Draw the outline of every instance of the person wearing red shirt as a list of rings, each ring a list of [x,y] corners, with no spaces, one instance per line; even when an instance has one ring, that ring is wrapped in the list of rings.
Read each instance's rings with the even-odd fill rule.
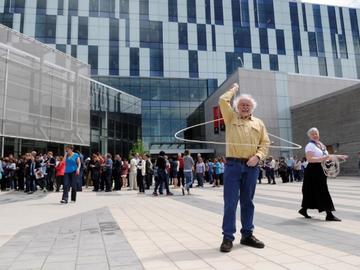
[[[63,156],[59,156],[58,159],[59,163],[57,164],[55,168],[56,176],[56,192],[58,192],[60,191],[60,187],[63,183],[64,174],[65,168],[65,161],[63,160]]]

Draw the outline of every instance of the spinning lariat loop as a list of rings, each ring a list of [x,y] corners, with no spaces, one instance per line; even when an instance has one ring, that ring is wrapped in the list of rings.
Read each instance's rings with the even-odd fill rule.
[[[268,148],[281,149],[291,149],[295,150],[303,148],[302,147],[302,146],[293,142],[284,139],[270,133],[268,133],[269,136],[289,144],[292,145],[292,146],[268,145],[245,144],[241,143],[229,142],[222,142],[214,141],[200,140],[184,139],[186,138],[179,137],[179,134],[196,127],[204,126],[208,124],[213,123],[217,121],[223,120],[223,118],[219,118],[221,119],[212,120],[198,124],[182,129],[178,131],[174,134],[174,137],[179,140],[186,142],[199,143],[208,144],[227,145],[248,146],[253,146],[260,147],[267,146]]]
[[[332,160],[325,160],[321,162],[324,174],[328,177],[335,178],[340,172],[340,163],[343,163],[339,159],[336,155],[333,155],[331,159]]]

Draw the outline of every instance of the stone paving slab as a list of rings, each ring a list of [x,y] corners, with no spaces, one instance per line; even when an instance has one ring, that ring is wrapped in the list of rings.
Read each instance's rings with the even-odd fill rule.
[[[0,221],[0,270],[49,269],[112,269],[117,270],[136,269],[187,269],[191,270],[214,269],[337,269],[360,269],[360,179],[352,178],[329,179],[329,188],[337,211],[336,215],[343,219],[342,223],[324,221],[324,215],[313,211],[308,212],[314,217],[310,220],[303,219],[297,212],[301,202],[301,183],[293,183],[273,185],[262,184],[257,186],[255,197],[255,235],[266,243],[265,249],[255,249],[239,245],[240,235],[237,233],[232,252],[225,254],[219,252],[219,246],[222,239],[221,230],[223,203],[221,188],[194,188],[191,196],[182,196],[179,189],[173,189],[175,196],[169,197],[165,196],[153,197],[149,190],[146,195],[137,194],[135,190],[106,193],[94,193],[87,190],[78,194],[78,201],[74,204],[62,205],[58,203],[60,197],[59,193],[36,193],[27,197],[17,192],[0,194],[0,201],[3,217]],[[240,223],[238,219],[237,226],[239,233]]]
[[[119,226],[112,216],[108,208],[101,208],[66,218],[28,228],[19,232],[9,241],[0,247],[0,269],[14,270],[37,269],[41,270],[56,269],[87,269],[108,270],[115,266],[125,265],[140,269],[143,269],[142,265],[121,231]]]

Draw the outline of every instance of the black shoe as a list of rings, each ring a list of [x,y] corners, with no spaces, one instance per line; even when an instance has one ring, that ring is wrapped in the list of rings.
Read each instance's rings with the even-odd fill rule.
[[[303,208],[302,208],[297,212],[306,218],[309,219],[312,217],[307,214],[307,210]]]
[[[153,196],[158,196],[158,193],[157,192],[153,192]]]
[[[220,247],[220,251],[223,252],[230,252],[233,246],[233,242],[232,241],[227,239],[223,239],[222,243]]]
[[[247,237],[243,237],[240,242],[243,245],[252,246],[250,247],[259,248],[264,248],[264,243],[256,238],[255,236],[251,235]]]
[[[185,189],[186,188],[182,187],[182,195],[185,196]]]
[[[331,215],[327,215],[326,217],[326,221],[339,221],[340,223],[341,219],[338,218],[332,214]]]
[[[165,195],[168,196],[172,196],[174,194],[171,192],[169,192]]]
[[[60,203],[62,204],[66,204],[69,203],[65,200],[61,200]]]

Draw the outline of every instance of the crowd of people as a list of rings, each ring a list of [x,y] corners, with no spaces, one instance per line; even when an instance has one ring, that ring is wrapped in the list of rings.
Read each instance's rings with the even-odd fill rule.
[[[300,158],[293,157],[287,158],[282,157],[278,159],[274,159],[271,155],[264,160],[259,162],[259,169],[260,167],[258,179],[259,184],[261,184],[264,177],[268,180],[268,184],[276,184],[275,177],[281,177],[282,183],[295,182],[300,182],[303,180],[304,174],[305,169],[308,164],[306,157]]]
[[[141,194],[155,185],[153,195],[163,194],[163,188],[167,189],[167,195],[172,194],[168,189],[169,185],[176,189],[182,187],[189,194],[194,181],[197,187],[204,187],[204,183],[208,183],[214,187],[220,187],[223,183],[223,178],[226,160],[224,157],[220,157],[205,159],[199,154],[193,159],[188,150],[173,156],[161,152],[156,160],[152,160],[148,154],[130,154],[129,160],[117,154],[113,157],[110,153],[105,154],[95,153],[86,159],[80,152],[76,151],[80,161],[80,168],[76,183],[76,190],[81,192],[83,187],[93,187],[94,192],[102,191],[109,192],[125,189],[130,190],[138,190]],[[61,155],[55,157],[51,151],[45,154],[38,154],[35,150],[16,159],[12,154],[2,159],[2,166],[0,166],[0,191],[13,190],[19,190],[30,194],[38,190],[59,192],[64,183],[65,167],[65,157]],[[303,180],[304,170],[307,164],[306,159],[286,158],[275,159],[270,156],[264,162],[260,162],[258,180],[261,185],[263,178],[267,179],[269,184],[276,184],[276,177],[281,177],[283,183]]]

